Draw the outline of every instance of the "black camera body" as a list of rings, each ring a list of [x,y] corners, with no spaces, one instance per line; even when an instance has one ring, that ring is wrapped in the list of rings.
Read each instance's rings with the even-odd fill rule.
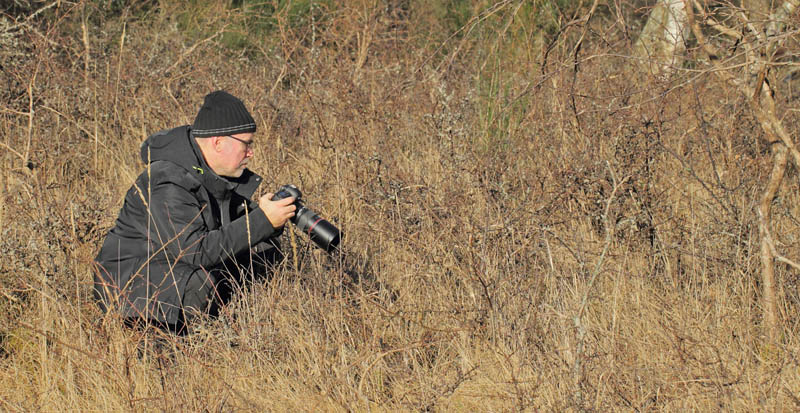
[[[295,215],[289,220],[301,231],[307,233],[312,241],[319,247],[329,253],[331,253],[337,250],[341,236],[340,231],[332,224],[318,215],[312,210],[304,206],[302,202],[302,194],[296,186],[289,184],[280,187],[275,193],[271,200],[275,201],[289,197],[295,197],[294,205],[296,206]]]

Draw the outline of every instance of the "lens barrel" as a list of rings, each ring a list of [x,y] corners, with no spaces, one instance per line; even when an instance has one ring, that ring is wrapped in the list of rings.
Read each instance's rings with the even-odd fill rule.
[[[317,246],[329,253],[334,252],[338,247],[341,236],[340,231],[332,224],[318,215],[312,210],[304,206],[301,200],[302,194],[296,186],[292,185],[283,185],[275,194],[272,199],[274,201],[289,197],[295,197],[294,205],[296,206],[295,214],[290,220],[301,231],[307,234]]]
[[[301,205],[300,205],[292,222],[297,226],[299,230],[306,233],[315,244],[327,252],[331,252],[338,247],[340,239],[340,232],[336,227],[326,220],[322,218],[311,210]]]

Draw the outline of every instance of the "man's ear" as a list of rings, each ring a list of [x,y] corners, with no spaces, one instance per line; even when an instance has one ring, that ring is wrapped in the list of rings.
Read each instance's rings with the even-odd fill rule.
[[[221,152],[222,150],[222,137],[216,136],[215,136],[208,138],[212,141],[211,142],[213,149],[217,152]]]

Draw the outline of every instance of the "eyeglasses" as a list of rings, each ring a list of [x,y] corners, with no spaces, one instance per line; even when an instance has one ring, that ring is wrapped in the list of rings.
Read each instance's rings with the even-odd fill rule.
[[[250,139],[252,140],[247,141],[237,138],[231,135],[227,135],[227,137],[231,138],[244,144],[246,150],[251,150],[253,146],[254,142],[254,140]]]

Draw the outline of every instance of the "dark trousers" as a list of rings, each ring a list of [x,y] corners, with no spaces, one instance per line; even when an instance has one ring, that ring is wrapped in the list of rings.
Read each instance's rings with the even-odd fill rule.
[[[238,259],[234,258],[226,261],[218,268],[207,271],[201,269],[188,274],[180,305],[181,310],[176,324],[159,323],[137,319],[126,320],[126,325],[143,327],[149,325],[174,334],[183,335],[191,332],[191,327],[197,320],[206,316],[217,317],[222,307],[229,303],[235,292],[239,291],[251,282],[261,282],[269,279],[274,269],[282,260],[283,256],[278,248],[271,248],[260,253]]]

